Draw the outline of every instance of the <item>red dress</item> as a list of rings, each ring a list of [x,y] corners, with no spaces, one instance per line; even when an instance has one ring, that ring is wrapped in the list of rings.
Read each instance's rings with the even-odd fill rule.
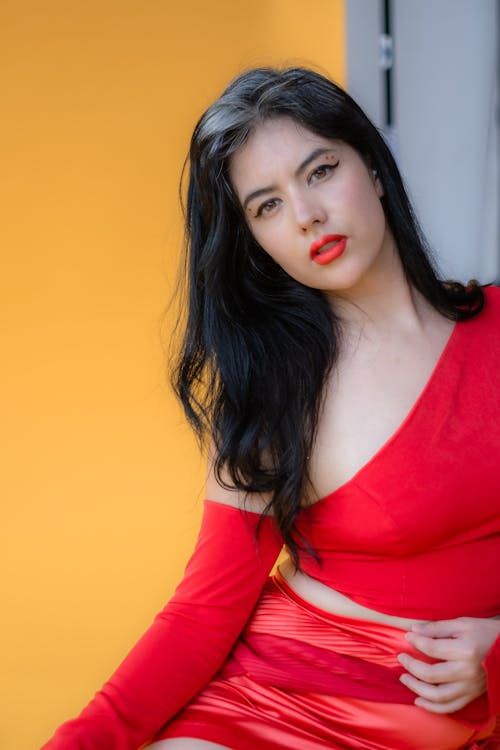
[[[500,706],[500,638],[487,656],[488,692],[455,714],[435,715],[413,705],[415,696],[398,679],[403,670],[395,655],[412,650],[400,629],[361,620],[334,616],[305,603],[279,578],[266,580],[282,544],[269,517],[261,525],[256,543],[257,516],[206,500],[204,519],[197,546],[175,595],[109,681],[78,718],[63,725],[43,750],[134,750],[154,738],[199,737],[240,750],[355,748],[378,750],[449,750],[478,747],[491,732]],[[301,559],[302,570],[361,604],[392,615],[433,620],[462,616],[489,617],[500,614],[500,385],[500,289],[486,288],[486,307],[477,317],[457,324],[425,388],[398,430],[353,478],[300,515],[299,528],[318,551],[321,563],[304,554]]]

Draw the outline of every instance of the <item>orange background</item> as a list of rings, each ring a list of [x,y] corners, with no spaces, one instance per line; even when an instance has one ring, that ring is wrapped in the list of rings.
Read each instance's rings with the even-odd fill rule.
[[[344,9],[342,0],[254,0],[250,3],[141,0],[4,0],[0,14],[3,139],[0,236],[2,251],[2,451],[1,490],[4,512],[1,527],[2,582],[1,705],[0,747],[4,750],[32,750],[39,747],[61,721],[79,711],[119,662],[171,594],[193,544],[199,520],[203,482],[203,459],[166,384],[164,343],[173,319],[163,314],[173,288],[182,238],[177,185],[190,134],[198,116],[234,74],[251,65],[300,63],[320,66],[341,83],[344,78]]]

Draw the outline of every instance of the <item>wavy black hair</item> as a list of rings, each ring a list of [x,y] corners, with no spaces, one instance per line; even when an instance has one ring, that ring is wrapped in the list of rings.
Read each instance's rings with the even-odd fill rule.
[[[247,493],[271,493],[266,512],[271,511],[296,564],[303,542],[294,525],[310,486],[307,461],[312,449],[321,406],[323,386],[337,356],[341,325],[322,292],[305,286],[288,276],[260,247],[251,234],[229,177],[229,160],[259,124],[271,118],[288,117],[320,136],[343,140],[356,150],[377,172],[384,189],[383,208],[397,246],[407,280],[443,315],[456,320],[468,318],[480,311],[484,303],[483,290],[475,281],[465,285],[440,280],[411,206],[395,161],[381,134],[346,91],[318,73],[304,68],[275,69],[257,68],[239,75],[199,120],[191,139],[186,214],[187,256],[185,265],[187,310],[183,343],[173,374],[173,386],[199,439],[210,436],[216,450],[215,471],[221,485],[228,475],[233,486]]]

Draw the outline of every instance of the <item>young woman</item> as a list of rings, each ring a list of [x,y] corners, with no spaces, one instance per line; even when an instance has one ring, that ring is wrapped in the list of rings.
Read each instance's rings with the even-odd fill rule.
[[[374,126],[346,93],[322,76],[306,69],[256,69],[239,76],[201,118],[192,138],[187,213],[189,315],[174,384],[195,429],[210,441],[205,510],[198,543],[175,595],[109,681],[78,718],[61,726],[44,750],[132,750],[149,744],[150,750],[368,748],[372,750],[407,750],[500,747],[493,738],[496,714],[500,711],[500,381],[500,289],[440,281],[430,260],[392,156]],[[268,577],[284,543],[289,554],[274,576]]]

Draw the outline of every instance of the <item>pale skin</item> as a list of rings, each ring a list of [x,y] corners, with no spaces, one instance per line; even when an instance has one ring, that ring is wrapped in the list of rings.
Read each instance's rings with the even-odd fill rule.
[[[346,483],[372,458],[399,427],[424,388],[452,332],[454,323],[440,315],[406,280],[380,201],[384,189],[370,165],[349,145],[317,136],[287,118],[277,118],[260,124],[230,161],[230,180],[243,207],[247,222],[258,243],[292,276],[304,284],[322,290],[343,322],[344,333],[338,363],[326,386],[317,435],[310,461],[310,476],[318,499]],[[415,704],[434,713],[453,713],[486,691],[486,678],[481,663],[500,632],[500,620],[465,617],[428,623],[389,615],[362,607],[284,562],[279,569],[291,587],[311,603],[333,613],[377,621],[405,629],[408,641],[420,652],[439,661],[432,665],[403,653],[398,658],[406,671],[400,679],[416,694]],[[314,240],[329,233],[348,236],[346,251],[333,262],[323,266],[312,263],[308,248]],[[201,740],[174,739],[154,743],[153,750],[214,750],[223,746]],[[209,462],[206,496],[215,501],[238,506],[241,500],[237,492],[221,488],[211,471]],[[250,498],[256,513],[262,508],[262,497]],[[335,461],[331,461],[331,445],[335,445]]]

